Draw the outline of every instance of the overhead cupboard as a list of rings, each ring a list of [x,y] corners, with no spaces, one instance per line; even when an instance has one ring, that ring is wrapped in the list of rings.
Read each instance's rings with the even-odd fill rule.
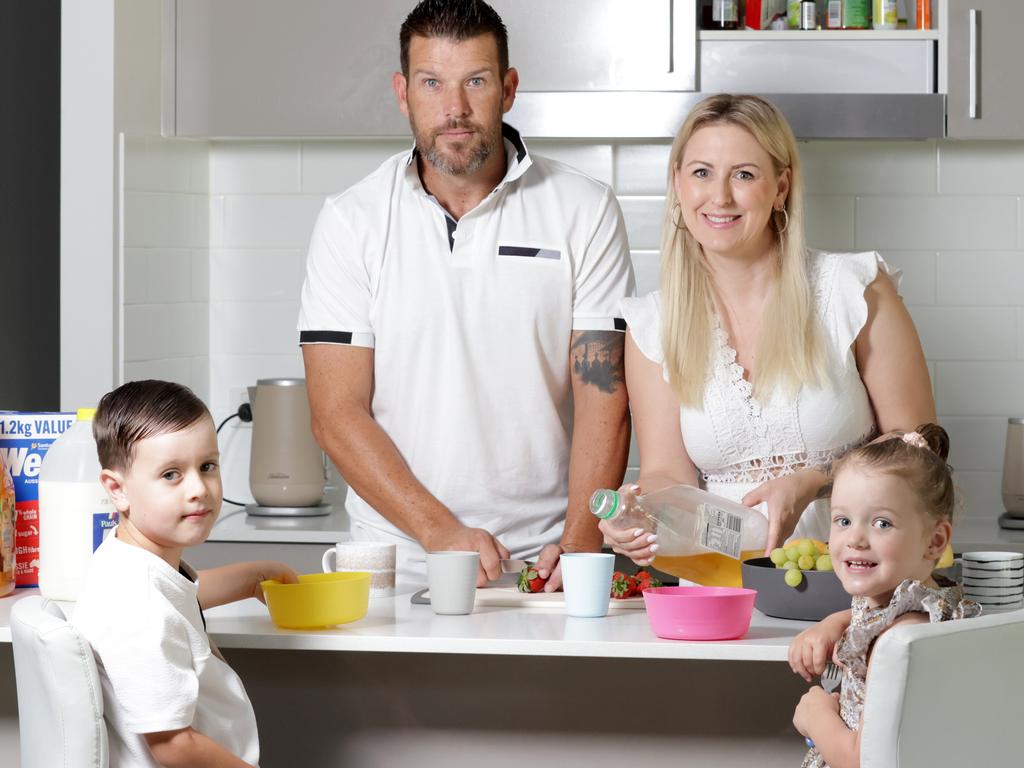
[[[699,29],[696,0],[491,0],[509,29],[511,62],[521,73],[521,90],[509,119],[528,136],[579,138],[670,138],[691,106],[709,92],[757,92],[777,102],[802,138],[1024,138],[1024,99],[1005,81],[1024,64],[1017,31],[1024,28],[1024,4],[993,0],[935,0],[932,30],[711,31]],[[399,66],[398,31],[414,0],[377,0],[373,3],[304,0],[163,0],[163,71],[162,122],[164,135],[182,137],[314,137],[405,136],[409,126],[394,105],[390,79]]]

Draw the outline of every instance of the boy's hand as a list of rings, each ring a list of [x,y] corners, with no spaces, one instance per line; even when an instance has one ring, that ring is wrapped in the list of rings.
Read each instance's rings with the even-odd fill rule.
[[[253,568],[252,587],[252,592],[251,596],[256,598],[265,604],[266,601],[260,583],[265,580],[275,580],[284,583],[298,583],[298,577],[294,570],[284,563],[276,561],[254,561],[249,565]]]
[[[827,617],[817,624],[796,636],[789,649],[788,658],[792,671],[802,677],[808,682],[820,677],[837,644],[850,622],[850,611],[843,611]]]
[[[813,686],[803,695],[794,712],[793,723],[798,732],[805,737],[812,738],[810,731],[814,730],[814,724],[825,713],[829,712],[838,718],[840,709],[838,693],[829,694],[819,686]]]

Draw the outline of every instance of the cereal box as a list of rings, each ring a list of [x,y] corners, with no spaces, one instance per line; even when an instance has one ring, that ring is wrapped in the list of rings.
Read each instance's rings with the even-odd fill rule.
[[[39,471],[46,453],[53,442],[76,421],[76,413],[0,411],[0,451],[14,481],[17,520],[15,532],[16,583],[18,587],[32,587],[37,585],[39,557],[39,518],[38,493]]]

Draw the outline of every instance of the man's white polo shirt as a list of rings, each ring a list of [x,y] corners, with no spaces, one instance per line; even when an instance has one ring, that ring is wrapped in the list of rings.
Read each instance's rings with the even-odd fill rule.
[[[618,301],[635,290],[625,230],[617,200],[607,186],[560,163],[530,156],[516,131],[506,125],[504,131],[509,170],[497,188],[456,224],[421,184],[413,151],[396,155],[355,186],[326,200],[312,235],[299,319],[300,344],[350,344],[374,348],[373,416],[396,446],[418,480],[467,526],[484,528],[496,536],[517,556],[534,556],[542,545],[559,540],[566,508],[572,412],[569,345],[571,331],[624,329]],[[349,489],[346,507],[355,527],[372,537],[409,539]]]

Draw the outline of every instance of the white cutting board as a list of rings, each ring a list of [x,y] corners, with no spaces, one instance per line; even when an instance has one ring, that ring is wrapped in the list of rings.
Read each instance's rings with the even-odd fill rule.
[[[552,609],[565,609],[565,597],[562,591],[552,592],[524,593],[513,587],[486,587],[476,589],[476,606],[483,606]],[[623,599],[610,599],[609,612],[628,610],[644,609],[644,601],[642,595]],[[425,591],[422,596],[429,601],[429,591]]]

